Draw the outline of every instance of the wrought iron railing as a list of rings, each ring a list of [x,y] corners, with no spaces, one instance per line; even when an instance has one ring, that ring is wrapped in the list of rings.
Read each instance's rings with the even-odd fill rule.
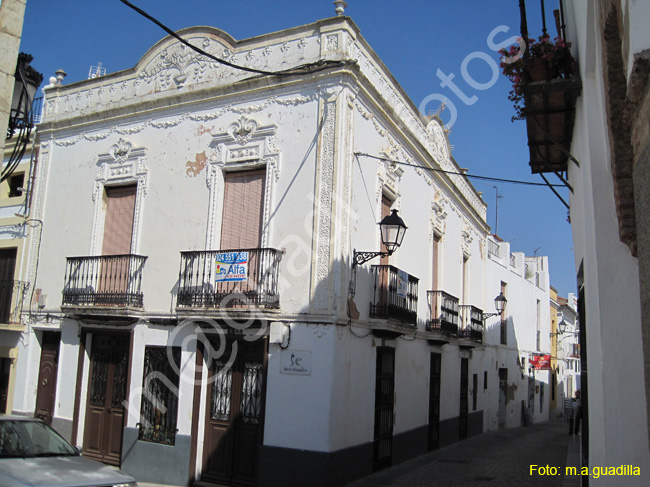
[[[464,339],[481,343],[483,340],[483,323],[482,319],[483,313],[481,309],[471,305],[460,305],[460,320],[462,328],[459,330],[458,337]]]
[[[242,308],[261,307],[269,309],[280,308],[280,303],[278,285],[279,267],[283,251],[271,248],[252,248],[250,249],[241,249],[181,252],[181,258],[177,306],[191,308]]]
[[[20,281],[8,280],[0,280],[0,324],[20,324],[23,305],[24,295],[29,287],[29,283]]]
[[[68,257],[67,261],[62,305],[71,306],[139,307],[143,307],[143,294],[141,290],[142,272],[147,257],[130,254],[123,255],[74,257]]]
[[[437,331],[450,336],[456,336],[458,332],[459,314],[459,299],[441,290],[434,291],[427,291],[428,304],[429,308],[429,318],[426,324],[427,331]]]
[[[418,279],[391,265],[372,265],[371,270],[374,277],[374,297],[370,305],[369,317],[374,318],[391,318],[413,325],[417,323]]]

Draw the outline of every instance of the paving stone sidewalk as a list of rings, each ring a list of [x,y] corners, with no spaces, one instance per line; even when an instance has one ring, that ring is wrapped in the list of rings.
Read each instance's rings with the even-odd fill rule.
[[[383,486],[406,487],[427,487],[441,484],[446,487],[463,486],[489,487],[494,486],[530,486],[559,487],[567,485],[564,475],[568,449],[573,453],[578,448],[579,436],[568,435],[566,425],[559,419],[554,419],[548,422],[522,427],[486,433],[421,456],[415,459],[381,471],[347,485],[346,487],[372,487]],[[558,475],[551,476],[530,475],[530,465],[558,467]],[[570,462],[576,455],[569,455]]]

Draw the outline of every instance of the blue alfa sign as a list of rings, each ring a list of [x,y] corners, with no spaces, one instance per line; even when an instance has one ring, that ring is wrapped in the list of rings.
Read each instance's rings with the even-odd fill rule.
[[[216,268],[215,279],[217,282],[238,281],[247,281],[249,252],[229,252],[227,253],[220,253],[216,254]]]

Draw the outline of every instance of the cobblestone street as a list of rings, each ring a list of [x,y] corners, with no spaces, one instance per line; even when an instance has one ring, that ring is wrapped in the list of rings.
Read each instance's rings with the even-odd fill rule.
[[[346,487],[373,487],[377,486],[414,487],[438,485],[453,486],[542,486],[549,487],[558,486],[579,485],[578,477],[563,478],[569,452],[569,463],[577,465],[580,436],[567,435],[567,428],[559,418],[549,422],[483,434],[430,453],[388,469],[377,472],[370,476],[347,485]],[[552,476],[530,475],[531,465],[557,467],[558,475]]]

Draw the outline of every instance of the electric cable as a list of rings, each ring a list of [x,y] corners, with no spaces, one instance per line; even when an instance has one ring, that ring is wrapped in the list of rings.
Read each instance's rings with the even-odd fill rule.
[[[465,173],[427,167],[416,164],[395,160],[360,152],[354,152],[355,157],[361,156],[384,161],[405,166],[414,167],[435,172],[453,175],[456,175],[483,180],[508,183],[547,187],[549,185],[545,183],[499,178],[469,174]],[[552,184],[551,187],[566,187],[562,184]]]
[[[309,74],[333,67],[346,65],[346,61],[338,61],[321,59],[315,63],[305,64],[284,70],[280,71],[268,71],[235,64],[219,58],[188,42],[168,27],[143,10],[135,6],[127,0],[119,0],[124,4],[157,25],[170,35],[186,46],[198,53],[223,65],[236,69],[257,74],[265,75],[284,76],[292,76],[303,73],[298,70],[306,68],[304,74]]]

